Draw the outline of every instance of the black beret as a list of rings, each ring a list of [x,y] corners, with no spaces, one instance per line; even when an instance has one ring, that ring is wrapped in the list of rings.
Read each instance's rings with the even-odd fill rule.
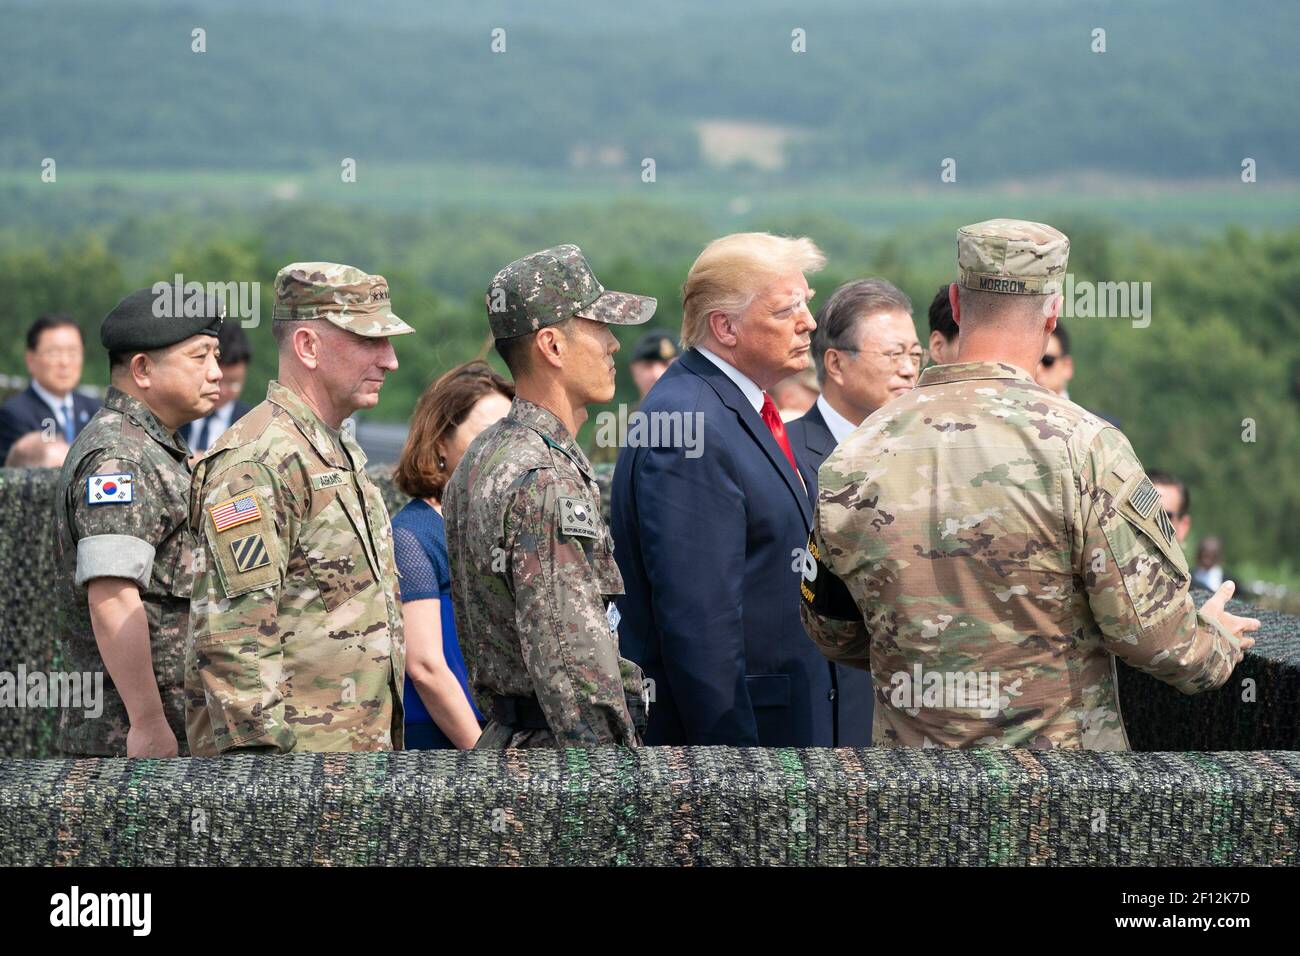
[[[632,351],[630,361],[660,361],[669,362],[677,356],[678,350],[675,342],[671,336],[662,332],[649,332],[639,339]]]
[[[217,336],[224,317],[224,309],[215,296],[200,291],[196,284],[189,292],[181,286],[167,283],[158,283],[153,286],[130,293],[119,302],[102,321],[100,335],[101,344],[109,353],[145,351],[167,347],[198,334]]]

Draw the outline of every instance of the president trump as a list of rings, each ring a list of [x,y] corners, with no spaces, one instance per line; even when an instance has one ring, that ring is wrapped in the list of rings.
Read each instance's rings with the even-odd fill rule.
[[[627,591],[619,602],[622,653],[639,664],[652,684],[646,743],[654,745],[833,746],[836,742],[836,673],[807,638],[799,619],[799,579],[811,516],[810,499],[768,388],[811,365],[810,336],[815,326],[806,276],[824,266],[825,258],[812,240],[743,232],[710,242],[694,263],[683,287],[682,355],[656,383],[640,407],[644,413],[675,413],[703,423],[697,449],[641,444],[620,449],[611,496],[615,555]]]

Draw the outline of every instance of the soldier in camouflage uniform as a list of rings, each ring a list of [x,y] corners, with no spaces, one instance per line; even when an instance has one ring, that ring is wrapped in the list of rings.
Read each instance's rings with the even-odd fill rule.
[[[961,324],[958,363],[927,369],[914,390],[870,416],[823,464],[801,608],[807,632],[830,659],[872,671],[876,690],[874,744],[886,746],[1000,747],[1129,749],[1117,692],[1116,656],[1189,694],[1225,684],[1259,623],[1224,612],[1230,584],[1198,611],[1189,594],[1189,570],[1153,486],[1121,431],[1035,383],[1031,374],[1055,325],[1068,253],[1068,239],[1049,225],[993,219],[958,231],[959,284],[952,286],[953,318]]]
[[[354,410],[375,405],[385,374],[398,366],[390,337],[415,331],[391,311],[387,281],[349,266],[330,263],[294,263],[279,271],[275,281],[274,331],[279,347],[279,376],[268,385],[267,399],[234,424],[196,467],[190,514],[201,554],[191,610],[193,637],[185,664],[186,730],[195,756],[248,748],[280,752],[402,749],[404,644],[388,513],[379,491],[364,472],[366,457],[343,422]]]
[[[56,747],[70,756],[164,757],[185,754],[183,664],[193,572],[193,545],[188,522],[190,478],[189,450],[179,429],[211,411],[219,396],[217,333],[222,319],[217,303],[204,297],[200,316],[155,315],[155,301],[172,302],[173,288],[164,284],[129,294],[108,314],[101,327],[101,341],[110,354],[111,385],[104,404],[73,443],[61,470],[56,501],[58,561],[67,588],[62,608],[65,671],[105,672],[104,709],[98,717],[87,717],[81,707],[62,710]]]
[[[634,325],[650,320],[656,300],[603,289],[576,245],[561,245],[520,259],[496,273],[487,293],[488,318],[497,347],[515,379],[517,394],[509,414],[475,439],[450,480],[444,502],[456,624],[475,699],[489,720],[476,748],[637,745],[646,710],[641,669],[618,655],[616,596],[624,593],[611,536],[600,514],[600,494],[590,464],[575,439],[589,403],[609,402],[614,394],[613,354],[619,346],[607,324]]]

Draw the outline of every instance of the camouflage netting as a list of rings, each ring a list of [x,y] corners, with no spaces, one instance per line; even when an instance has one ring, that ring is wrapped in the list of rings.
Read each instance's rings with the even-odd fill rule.
[[[166,761],[89,760],[0,761],[0,864],[162,865],[575,864],[709,865],[816,864],[1295,865],[1300,836],[1300,753],[1116,754],[1089,752],[675,748],[248,756]]]
[[[1138,750],[1258,751],[1251,753],[1041,753],[1024,751],[742,750],[711,748],[548,752],[313,755],[164,761],[0,759],[0,863],[166,864],[539,863],[836,863],[1300,864],[1300,754],[1277,752],[1300,749],[1300,619],[1265,611],[1258,644],[1222,691],[1188,698],[1137,672],[1121,669],[1122,707],[1130,738]],[[51,509],[54,472],[0,470],[0,672],[58,670]],[[0,758],[49,757],[58,710],[0,707]],[[383,468],[375,471],[391,509],[403,503]]]

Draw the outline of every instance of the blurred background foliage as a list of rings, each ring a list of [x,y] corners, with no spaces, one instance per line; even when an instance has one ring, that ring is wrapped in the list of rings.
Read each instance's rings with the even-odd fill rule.
[[[256,400],[275,371],[269,332],[271,278],[290,260],[346,261],[389,277],[395,309],[420,331],[398,343],[400,364],[372,417],[403,422],[423,387],[451,365],[485,353],[484,287],[497,267],[529,251],[564,241],[580,243],[604,284],[660,298],[653,326],[678,332],[680,284],[700,247],[722,233],[750,228],[813,236],[829,256],[818,300],[847,279],[881,274],[912,296],[922,339],[929,300],[953,276],[956,227],[996,215],[1048,221],[1070,234],[1075,280],[1151,282],[1152,322],[1143,329],[1122,318],[1069,319],[1077,370],[1070,397],[1118,419],[1146,465],[1180,473],[1193,489],[1194,535],[1217,533],[1237,572],[1300,585],[1300,98],[1300,8],[1248,0],[1230,5],[1205,0],[1019,4],[990,0],[908,2],[663,0],[647,6],[556,0],[543,4],[227,0],[219,5],[151,0],[100,3],[11,1],[3,6],[0,165],[0,374],[24,375],[22,330],[45,310],[71,313],[88,333],[87,383],[107,381],[97,323],[125,292],[181,272],[188,281],[260,281],[261,315],[247,397]],[[617,402],[636,401],[630,377],[621,369]],[[940,183],[940,163],[956,158],[958,182]],[[491,53],[491,30],[506,29],[506,53]],[[1241,182],[1243,158],[1257,163],[1258,183]],[[191,52],[192,29],[205,29],[207,53]],[[343,158],[356,159],[357,182],[341,181]],[[807,53],[790,51],[793,29],[806,31]],[[1091,51],[1096,27],[1106,29],[1106,53]],[[56,181],[41,181],[43,159],[56,160]],[[642,179],[645,157],[655,160],[654,181]],[[644,330],[621,330],[626,347]]]

